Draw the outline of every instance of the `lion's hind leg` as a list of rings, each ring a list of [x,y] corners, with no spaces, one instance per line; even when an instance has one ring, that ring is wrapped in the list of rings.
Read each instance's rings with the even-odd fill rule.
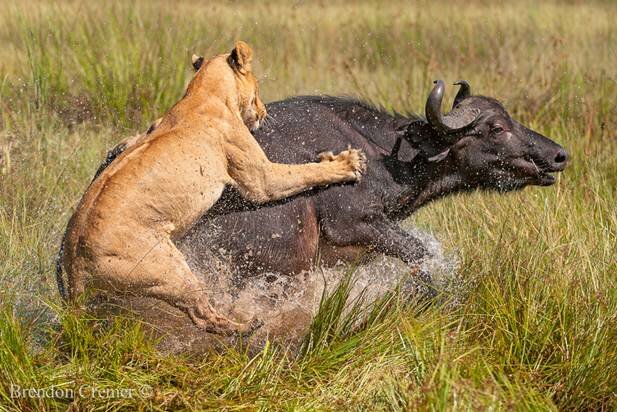
[[[190,269],[184,257],[168,237],[157,240],[149,247],[141,246],[141,259],[130,261],[116,257],[108,258],[108,268],[114,273],[111,288],[132,294],[160,299],[184,311],[197,326],[209,332],[224,335],[229,335],[249,333],[259,326],[259,322],[238,323],[231,320],[218,313],[210,303],[203,284]]]

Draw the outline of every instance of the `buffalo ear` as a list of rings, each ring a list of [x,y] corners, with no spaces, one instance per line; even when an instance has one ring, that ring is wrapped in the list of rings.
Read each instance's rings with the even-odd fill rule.
[[[405,140],[426,159],[430,162],[438,162],[444,160],[447,156],[453,143],[446,140],[440,135],[436,135],[430,124],[426,122],[413,122],[409,127],[405,136]]]
[[[410,162],[414,159],[418,152],[415,148],[413,148],[407,140],[406,135],[410,125],[409,121],[404,121],[395,127],[395,133],[396,139],[388,158],[401,162]]]
[[[193,54],[192,57],[192,65],[195,71],[198,71],[202,65],[204,61],[204,57]]]
[[[253,52],[249,45],[242,41],[237,41],[235,46],[233,50],[232,50],[228,59],[228,62],[232,68],[242,74],[246,74],[246,73],[251,71],[251,64],[252,60]]]

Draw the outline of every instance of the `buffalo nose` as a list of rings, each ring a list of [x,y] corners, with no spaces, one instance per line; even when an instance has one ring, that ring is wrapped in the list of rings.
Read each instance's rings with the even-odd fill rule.
[[[568,158],[568,153],[562,148],[560,148],[556,154],[554,160],[554,164],[557,168],[562,169],[564,168],[567,162]]]

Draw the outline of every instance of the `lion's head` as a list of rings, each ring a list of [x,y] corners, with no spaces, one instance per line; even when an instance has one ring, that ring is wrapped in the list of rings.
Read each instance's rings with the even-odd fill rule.
[[[252,71],[251,65],[253,52],[249,45],[242,41],[238,41],[232,51],[228,54],[222,55],[205,62],[203,57],[193,55],[192,61],[195,71],[198,72],[203,68],[204,70],[213,63],[218,60],[224,59],[226,65],[230,68],[234,78],[237,92],[237,101],[239,110],[242,118],[246,126],[252,131],[257,129],[267,114],[265,106],[259,96],[258,82]]]

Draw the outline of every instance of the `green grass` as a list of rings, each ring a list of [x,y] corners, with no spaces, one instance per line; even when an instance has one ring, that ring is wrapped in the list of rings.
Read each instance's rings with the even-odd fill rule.
[[[433,2],[335,3],[242,2],[210,4],[184,1],[172,6],[162,2],[1,2],[0,27],[0,369],[0,410],[64,410],[73,401],[65,399],[10,398],[10,384],[32,387],[152,389],[129,398],[81,397],[72,403],[77,409],[291,409],[570,410],[617,409],[617,88],[617,6],[611,2],[493,2],[474,0],[450,4]],[[190,54],[210,55],[228,50],[236,39],[246,40],[254,47],[265,101],[306,93],[353,94],[396,111],[421,111],[433,79],[468,79],[475,92],[500,98],[515,118],[565,145],[573,161],[553,188],[532,188],[506,196],[479,193],[449,198],[422,209],[411,222],[431,230],[460,255],[462,276],[474,286],[463,305],[455,310],[436,307],[423,310],[403,306],[393,297],[355,331],[349,327],[356,321],[341,314],[344,288],[325,301],[298,357],[270,345],[254,356],[238,348],[197,358],[165,356],[156,352],[154,342],[131,320],[103,321],[65,313],[59,306],[52,265],[64,226],[108,146],[145,127],[181,96],[190,72]]]

